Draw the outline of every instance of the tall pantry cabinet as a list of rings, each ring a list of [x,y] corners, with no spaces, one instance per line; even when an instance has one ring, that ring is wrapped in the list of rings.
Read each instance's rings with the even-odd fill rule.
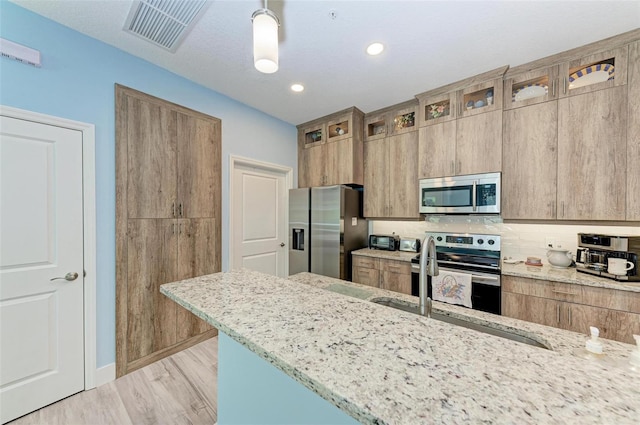
[[[221,271],[221,121],[217,119],[116,84],[116,375],[121,376],[217,334],[216,330],[160,293],[159,286],[165,283]]]

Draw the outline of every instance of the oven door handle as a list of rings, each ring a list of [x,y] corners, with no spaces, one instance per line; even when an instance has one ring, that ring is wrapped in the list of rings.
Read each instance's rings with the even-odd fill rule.
[[[442,260],[438,260],[438,264],[447,264],[465,267],[471,267],[482,268],[498,272],[498,271],[497,267],[492,266],[488,266],[477,264],[464,263],[460,262]]]
[[[501,285],[499,276],[494,276],[480,275],[464,272],[464,271],[448,269],[440,268],[441,271],[446,272],[458,273],[462,274],[466,274],[470,275],[473,283],[480,283],[485,284],[491,286],[495,286],[500,287]],[[411,264],[412,273],[419,273],[419,266],[416,264]]]

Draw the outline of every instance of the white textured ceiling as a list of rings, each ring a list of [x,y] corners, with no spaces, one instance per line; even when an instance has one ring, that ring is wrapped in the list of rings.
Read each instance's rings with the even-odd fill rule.
[[[261,74],[253,68],[251,14],[264,5],[260,0],[211,1],[191,32],[174,54],[157,47],[121,30],[133,2],[129,0],[11,0],[16,4],[107,43],[292,124],[298,124],[354,105],[367,112],[410,99],[416,94],[504,65],[514,66],[640,27],[640,1],[323,1],[299,0],[271,1],[267,4],[280,18],[280,69],[274,74]],[[379,57],[368,57],[364,50],[371,41],[382,41],[387,47]],[[295,82],[303,83],[307,89],[299,95],[290,91],[289,86]],[[337,19],[330,18],[330,11],[335,11]]]

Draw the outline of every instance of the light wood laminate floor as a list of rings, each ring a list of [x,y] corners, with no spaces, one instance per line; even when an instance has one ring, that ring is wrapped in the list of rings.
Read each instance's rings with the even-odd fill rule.
[[[218,338],[215,337],[94,389],[76,394],[11,422],[7,425],[31,425],[36,424],[57,425],[101,425],[105,424],[124,425],[163,424],[215,424],[217,420],[217,352]]]

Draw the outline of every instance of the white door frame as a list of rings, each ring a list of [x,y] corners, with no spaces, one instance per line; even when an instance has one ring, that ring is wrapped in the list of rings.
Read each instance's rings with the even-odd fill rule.
[[[233,254],[233,245],[235,238],[233,221],[234,213],[233,209],[234,203],[234,177],[235,171],[238,166],[252,167],[268,171],[285,174],[285,178],[287,205],[285,209],[285,223],[289,222],[288,211],[288,190],[293,187],[293,169],[289,167],[253,159],[234,155],[230,155],[229,178],[229,244],[228,248],[229,256],[229,269],[233,268],[234,261]],[[285,257],[285,270],[288,271],[288,254]]]
[[[84,372],[85,390],[96,388],[96,241],[95,166],[95,129],[94,125],[6,106],[0,104],[0,115],[18,119],[80,131],[82,135],[83,199],[83,214],[84,222],[83,239],[84,269],[85,273],[84,282]]]

